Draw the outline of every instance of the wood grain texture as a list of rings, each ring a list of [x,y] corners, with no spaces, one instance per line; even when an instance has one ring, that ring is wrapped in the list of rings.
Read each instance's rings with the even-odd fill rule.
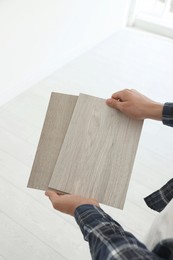
[[[52,175],[64,138],[76,103],[78,96],[67,95],[58,93],[52,93],[49,104],[46,116],[37,150],[30,177],[28,183],[28,187],[38,189],[44,190],[48,189],[48,184]]]
[[[142,127],[142,122],[131,119],[127,117],[120,112],[107,106],[104,99],[81,94],[78,99],[58,158],[49,186],[50,187],[64,192],[77,194],[86,197],[94,197],[100,202],[114,207],[123,208],[124,203],[129,182],[139,139]]]

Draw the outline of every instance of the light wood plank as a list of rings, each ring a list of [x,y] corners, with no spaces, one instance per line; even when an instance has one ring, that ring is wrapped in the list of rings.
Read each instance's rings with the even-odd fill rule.
[[[28,183],[28,187],[33,188],[44,190],[48,189],[48,184],[52,175],[54,167],[58,157],[69,123],[78,97],[76,96],[57,93],[52,93],[49,104],[46,116],[41,135],[36,154],[31,173]]]
[[[73,193],[88,197],[95,197],[102,203],[116,207],[121,208],[123,207],[134,160],[139,139],[142,127],[142,122],[131,119],[127,117],[120,112],[107,106],[104,99],[99,98],[86,95],[80,94],[73,113],[56,165],[50,182],[49,187],[69,193]]]

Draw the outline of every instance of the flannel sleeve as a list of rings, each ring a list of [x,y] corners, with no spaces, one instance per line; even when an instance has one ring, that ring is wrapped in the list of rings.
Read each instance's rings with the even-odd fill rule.
[[[156,211],[161,212],[173,198],[173,179],[171,179],[162,187],[158,190],[154,192],[145,198],[144,199],[147,205],[152,209]]]
[[[170,201],[173,197],[173,179],[172,179],[169,181],[162,187],[158,190],[154,192],[145,198],[144,199],[146,203],[150,208],[159,212],[161,212]],[[162,121],[164,125],[172,126],[173,128],[173,103],[169,102],[166,102],[164,105],[162,115]]]
[[[166,102],[164,105],[162,115],[162,121],[164,125],[167,125],[173,127],[173,103],[169,102]]]
[[[146,248],[146,246],[136,239],[131,233],[127,232],[115,221],[100,208],[93,205],[82,205],[76,209],[75,214],[75,218],[84,236],[84,239],[89,242],[90,251],[91,253],[92,259],[97,260],[111,260],[115,259],[119,260],[148,259],[152,260],[153,259],[161,259]]]

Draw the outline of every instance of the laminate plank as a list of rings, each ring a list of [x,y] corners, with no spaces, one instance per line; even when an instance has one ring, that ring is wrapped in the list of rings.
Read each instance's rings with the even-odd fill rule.
[[[48,189],[48,184],[52,175],[54,167],[58,157],[68,126],[78,97],[76,96],[57,93],[52,93],[48,107],[42,131],[39,142],[34,161],[30,177],[28,183],[28,187],[38,189],[44,190]]]
[[[24,231],[22,235],[23,243],[21,240],[19,244],[15,244],[16,237],[18,237],[18,232],[14,231],[14,242],[12,241],[10,245],[20,252],[21,242],[25,250],[25,241],[28,241],[29,236],[31,233],[31,246],[33,243],[33,249],[31,254],[37,251],[37,243],[38,245],[38,251],[41,250],[39,243],[42,247],[44,252],[48,249],[45,255],[45,258],[42,252],[38,258],[33,258],[27,251],[28,259],[34,259],[41,260],[48,259],[53,259],[57,260],[61,259],[61,255],[63,260],[69,260],[73,259],[77,260],[82,259],[86,260],[89,255],[89,251],[88,246],[83,239],[79,229],[73,218],[71,218],[71,222],[73,221],[73,223],[67,222],[67,218],[63,218],[59,213],[54,211],[50,203],[44,195],[43,192],[37,192],[37,196],[31,197],[33,189],[30,194],[25,192],[27,189],[23,190],[23,192],[21,188],[15,186],[4,178],[0,177],[0,199],[1,211],[8,217],[12,219],[12,221],[16,223],[18,227]],[[5,237],[12,234],[14,228],[11,227],[11,231],[9,235],[9,230],[1,228],[1,232]],[[52,250],[56,254],[51,257],[46,259],[46,257],[50,251],[50,254]],[[43,200],[47,201],[47,206],[43,205]],[[14,257],[14,259],[27,259],[20,257]],[[85,253],[86,257],[81,258],[82,253]],[[11,258],[9,257],[6,259],[13,259],[11,254]],[[4,245],[0,244],[2,245],[1,252]],[[10,190],[7,195],[7,190]],[[66,249],[68,244],[68,250]],[[8,239],[5,240],[7,243]],[[2,224],[1,217],[0,219]],[[3,237],[0,238],[3,240]],[[9,202],[13,201],[13,203]],[[20,236],[20,230],[19,233]]]
[[[123,208],[135,156],[142,127],[142,122],[128,118],[120,112],[107,106],[104,99],[93,97],[88,95],[80,94],[78,99],[60,152],[58,158],[52,177],[48,187],[68,193],[78,194],[87,197],[95,197],[99,202],[119,208]]]
[[[29,259],[36,260],[52,260],[56,259],[61,260],[67,260],[67,258],[63,256],[57,251],[53,248],[37,238],[30,232],[29,232],[18,224],[9,216],[2,212],[0,212],[1,232],[4,236],[0,236],[1,249],[1,253],[3,257],[0,256],[0,260],[8,260],[12,259],[17,260],[17,259],[22,260],[20,259],[31,260]]]

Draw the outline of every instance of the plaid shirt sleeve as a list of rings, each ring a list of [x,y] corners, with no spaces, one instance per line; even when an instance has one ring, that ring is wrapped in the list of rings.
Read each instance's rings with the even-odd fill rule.
[[[172,199],[173,197],[173,179],[169,180],[164,186],[150,195],[145,198],[144,199],[147,205],[152,209],[156,211],[161,212]]]
[[[169,102],[167,102],[164,104],[162,116],[162,121],[164,125],[167,125],[173,127],[173,103]]]
[[[84,239],[89,242],[90,250],[92,259],[97,260],[114,260],[112,259],[121,260],[135,260],[146,259],[144,260],[151,259],[149,260],[156,259],[161,259],[155,254],[147,249],[145,245],[138,241],[131,233],[127,232],[115,221],[100,208],[96,206],[92,205],[82,205],[76,209],[75,214],[75,218],[84,236]]]
[[[173,179],[172,179],[169,181],[161,188],[145,198],[144,199],[146,203],[150,208],[159,212],[161,212],[170,201],[172,198],[173,200]],[[162,120],[163,124],[173,127],[173,103],[168,102],[164,104],[162,116]]]

